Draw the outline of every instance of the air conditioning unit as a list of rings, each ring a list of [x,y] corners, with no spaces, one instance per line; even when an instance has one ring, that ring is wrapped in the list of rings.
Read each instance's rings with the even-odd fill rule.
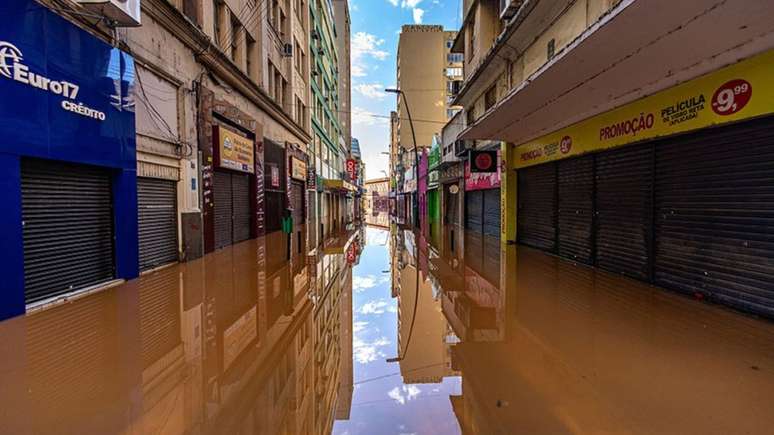
[[[285,57],[292,57],[293,55],[293,45],[290,43],[284,43],[282,49],[282,55]]]
[[[141,25],[141,0],[74,0],[78,3],[82,5],[85,9],[103,16],[109,20],[117,27],[137,27]]]
[[[500,19],[509,19],[513,17],[517,13],[523,2],[523,0],[500,0]]]
[[[320,33],[315,29],[314,28],[311,32],[311,38],[314,40],[319,40],[320,38]]]

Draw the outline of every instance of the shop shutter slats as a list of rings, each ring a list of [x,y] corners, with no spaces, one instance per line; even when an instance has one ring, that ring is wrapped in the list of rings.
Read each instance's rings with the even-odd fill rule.
[[[110,174],[105,171],[85,166],[25,159],[22,163],[22,185],[25,288],[26,303],[31,303],[111,280],[114,276],[112,197]]]
[[[292,181],[292,188],[291,193],[293,208],[293,213],[294,225],[299,225],[303,224],[305,220],[304,205],[304,187],[303,183]]]
[[[484,198],[483,191],[465,191],[466,213],[466,224],[465,226],[467,230],[480,233],[483,232],[483,204]]]
[[[139,290],[141,354],[144,367],[148,367],[160,359],[172,350],[181,342],[180,327],[180,296],[178,279],[176,269],[165,269],[141,278]]]
[[[700,293],[713,300],[756,313],[774,317],[774,204],[774,123],[770,118],[717,129],[660,143],[657,150],[655,284],[689,293]]]
[[[644,280],[650,280],[652,227],[653,145],[633,146],[596,155],[596,263],[600,268]]]
[[[232,174],[233,214],[234,212],[233,235],[233,242],[236,243],[250,239],[250,221],[251,223],[249,177],[245,174]]]
[[[500,214],[501,210],[500,203],[500,189],[490,189],[484,191],[483,222],[483,228],[484,234],[494,237],[500,237]]]
[[[518,238],[520,243],[550,252],[556,252],[557,206],[557,183],[556,164],[550,163],[527,168],[518,171]]]
[[[232,218],[233,214],[231,174],[224,171],[214,171],[214,187],[213,191],[215,215],[214,222],[215,249],[219,249],[233,244],[233,222]]]
[[[139,177],[137,181],[138,189],[138,216],[140,264],[140,270],[143,271],[166,264],[178,261],[177,217],[176,194],[176,181]]]
[[[459,203],[458,204],[460,192],[453,194],[450,191],[450,187],[453,185],[445,185],[446,212],[447,224],[453,225],[457,225],[459,224],[457,216],[458,215]]]
[[[558,238],[558,251],[559,255],[587,264],[593,263],[593,246],[592,233],[594,198],[594,156],[583,157],[560,161],[558,165],[558,221],[559,225]]]

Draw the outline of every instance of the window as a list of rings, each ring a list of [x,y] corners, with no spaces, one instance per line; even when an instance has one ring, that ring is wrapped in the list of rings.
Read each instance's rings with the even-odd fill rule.
[[[463,54],[459,53],[448,53],[447,56],[447,62],[450,63],[459,63],[463,62],[464,59]]]
[[[552,39],[548,42],[547,47],[547,60],[551,60],[555,55],[555,39]]]
[[[240,38],[242,35],[241,26],[236,16],[232,12],[230,21],[231,27],[231,35],[230,48],[229,53],[230,51],[231,60],[238,64],[240,63],[241,59],[239,59],[239,50],[241,42]]]
[[[485,98],[485,110],[488,110],[496,104],[497,100],[496,89],[496,85],[490,88],[486,91]]]
[[[466,111],[466,115],[467,125],[470,126],[474,124],[476,119],[475,116],[474,110],[472,108]]]
[[[259,75],[256,69],[257,64],[253,61],[258,57],[257,49],[257,45],[255,39],[250,35],[246,33],[246,71],[248,75],[251,79],[257,83],[257,80]]]
[[[221,2],[217,0],[213,0],[213,19],[214,23],[213,34],[215,42],[217,46],[221,46],[221,35],[222,29],[221,30],[222,9],[221,11],[222,6]]]
[[[450,39],[446,41],[446,45],[447,49],[451,49],[453,47],[454,41],[455,40]]]
[[[451,68],[446,68],[446,73],[447,77],[457,77],[462,76],[462,68],[460,67],[449,67]]]

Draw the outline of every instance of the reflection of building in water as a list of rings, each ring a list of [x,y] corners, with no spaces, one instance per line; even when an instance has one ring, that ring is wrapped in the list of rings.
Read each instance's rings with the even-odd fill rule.
[[[390,222],[390,218],[389,213],[385,212],[378,213],[372,214],[367,215],[365,220],[368,225],[381,227],[387,229],[385,228],[389,228]]]
[[[345,253],[355,237],[344,243],[332,243],[307,265],[307,255],[293,256],[290,262],[283,260],[288,235],[276,232],[265,237],[228,247],[201,259],[159,270],[125,284],[0,324],[0,351],[5,356],[0,364],[0,407],[3,411],[3,433],[50,433],[65,430],[74,433],[165,433],[321,434],[330,432],[333,415],[345,415],[351,399],[351,307],[341,306],[342,298],[350,297],[352,280]],[[339,383],[342,355],[350,360],[349,373]],[[339,322],[348,322],[344,331]]]
[[[393,288],[398,297],[398,348],[401,353],[400,368],[404,383],[437,383],[442,381],[444,377],[454,375],[451,368],[450,345],[456,340],[449,340],[450,328],[442,313],[440,296],[428,273],[427,264],[429,254],[427,242],[422,237],[417,241],[415,234],[409,231],[402,231],[403,244],[396,250],[398,270],[396,274],[398,279]],[[415,252],[419,253],[419,259],[414,256]]]

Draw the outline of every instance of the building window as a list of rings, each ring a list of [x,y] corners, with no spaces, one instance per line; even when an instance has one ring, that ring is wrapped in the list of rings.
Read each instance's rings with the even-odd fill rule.
[[[466,114],[467,126],[470,126],[474,124],[476,119],[475,114],[473,108],[472,108],[468,110],[467,110]]]
[[[486,91],[485,96],[485,110],[488,110],[487,111],[496,104],[497,100],[496,89],[496,85],[491,87]]]
[[[547,47],[547,60],[552,60],[555,55],[555,39],[552,39],[548,42]]]
[[[460,67],[449,67],[451,68],[446,68],[446,76],[449,77],[457,77],[462,76],[462,68]]]
[[[454,41],[455,40],[450,39],[446,41],[446,45],[447,49],[451,49],[453,47]]]
[[[459,53],[448,53],[447,56],[447,62],[450,63],[459,63],[463,62],[464,59],[463,54]]]
[[[232,12],[230,21],[231,27],[231,35],[230,48],[229,52],[232,60],[240,66],[239,51],[239,47],[241,42],[240,38],[242,34],[241,30],[241,26],[236,16]]]
[[[222,13],[222,5],[220,1],[214,0],[213,3],[213,23],[214,25],[213,30],[213,34],[215,42],[217,46],[221,46],[221,35],[222,31],[221,27]]]
[[[248,75],[253,81],[258,82],[258,72],[256,69],[256,65],[255,61],[258,56],[257,49],[257,45],[255,40],[250,34],[246,34],[246,71]]]

